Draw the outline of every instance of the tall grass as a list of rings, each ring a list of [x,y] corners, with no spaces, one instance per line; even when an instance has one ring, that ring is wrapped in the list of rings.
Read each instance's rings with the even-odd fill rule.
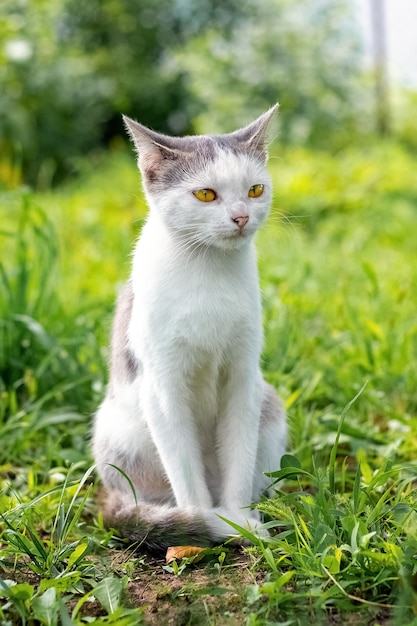
[[[249,625],[327,623],[415,625],[417,530],[416,464],[417,308],[416,210],[417,190],[413,156],[390,144],[361,151],[348,150],[335,157],[293,149],[270,161],[276,192],[269,226],[258,237],[259,262],[264,302],[265,345],[262,364],[266,377],[278,388],[288,410],[291,441],[289,453],[271,476],[276,496],[258,505],[273,532],[270,541],[253,540],[247,562],[258,578],[239,592],[236,622]],[[141,623],[142,611],[128,608],[127,583],[135,577],[135,558],[121,571],[113,560],[113,548],[121,543],[104,528],[96,507],[89,448],[90,418],[104,390],[107,335],[115,292],[129,271],[129,253],[146,211],[133,161],[119,153],[87,168],[80,181],[45,195],[19,190],[1,195],[0,324],[0,534],[0,623],[21,624]],[[230,615],[211,612],[194,583],[184,583],[184,593],[176,586],[172,611],[183,594],[203,604],[204,623],[225,625]],[[226,547],[208,568],[221,581],[229,567]],[[179,578],[197,573],[191,559],[164,570]]]
[[[76,308],[68,314],[61,305],[60,296],[62,285],[59,279],[57,235],[50,221],[28,191],[15,194],[10,204],[14,210],[15,224],[9,218],[9,227],[0,232],[2,255],[0,266],[0,412],[0,463],[37,464],[44,456],[49,467],[53,447],[55,460],[79,460],[85,458],[84,446],[86,413],[92,410],[97,400],[95,389],[103,386],[103,359],[97,342],[98,326],[102,320],[78,314]]]

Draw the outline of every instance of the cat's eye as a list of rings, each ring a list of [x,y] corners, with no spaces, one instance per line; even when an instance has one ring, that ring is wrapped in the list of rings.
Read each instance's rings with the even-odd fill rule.
[[[217,196],[215,191],[211,189],[200,189],[193,192],[194,196],[199,200],[203,202],[211,202],[215,200]]]
[[[262,184],[256,184],[249,188],[248,196],[252,198],[256,198],[261,196],[263,194],[264,190],[264,185]]]

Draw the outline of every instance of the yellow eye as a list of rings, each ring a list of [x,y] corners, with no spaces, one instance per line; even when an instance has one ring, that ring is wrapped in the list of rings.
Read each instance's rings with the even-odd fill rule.
[[[215,192],[211,189],[200,189],[193,192],[194,196],[199,200],[203,202],[211,202],[215,200],[217,196]]]
[[[264,190],[264,185],[262,184],[255,184],[249,189],[248,196],[252,198],[256,198],[261,196],[263,194]]]

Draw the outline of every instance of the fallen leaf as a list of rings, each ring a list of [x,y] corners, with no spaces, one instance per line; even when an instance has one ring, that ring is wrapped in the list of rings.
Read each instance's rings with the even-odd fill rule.
[[[192,546],[176,546],[167,548],[166,558],[166,562],[169,563],[173,562],[175,560],[180,560],[183,558],[187,558],[195,556],[204,551],[204,548],[200,547]],[[196,558],[195,561],[199,561],[199,558]],[[202,554],[200,558],[202,558]]]

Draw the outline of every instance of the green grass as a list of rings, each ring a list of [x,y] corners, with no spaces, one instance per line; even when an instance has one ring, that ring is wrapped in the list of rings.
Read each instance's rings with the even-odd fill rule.
[[[291,440],[289,453],[271,476],[277,496],[258,505],[275,532],[268,542],[255,541],[243,560],[229,547],[208,551],[202,563],[191,559],[169,566],[132,551],[104,527],[97,506],[89,444],[91,416],[103,393],[106,379],[107,338],[115,293],[129,271],[129,254],[146,213],[133,156],[119,151],[85,165],[82,178],[51,193],[38,194],[24,188],[2,192],[0,201],[0,624],[164,623],[170,614],[180,623],[265,625],[318,623],[417,625],[417,464],[417,290],[417,182],[414,156],[392,143],[346,150],[334,155],[297,149],[277,151],[270,164],[275,186],[274,206],[268,226],[258,236],[259,263],[264,303],[265,346],[262,365],[267,379],[276,386],[288,410]]]

